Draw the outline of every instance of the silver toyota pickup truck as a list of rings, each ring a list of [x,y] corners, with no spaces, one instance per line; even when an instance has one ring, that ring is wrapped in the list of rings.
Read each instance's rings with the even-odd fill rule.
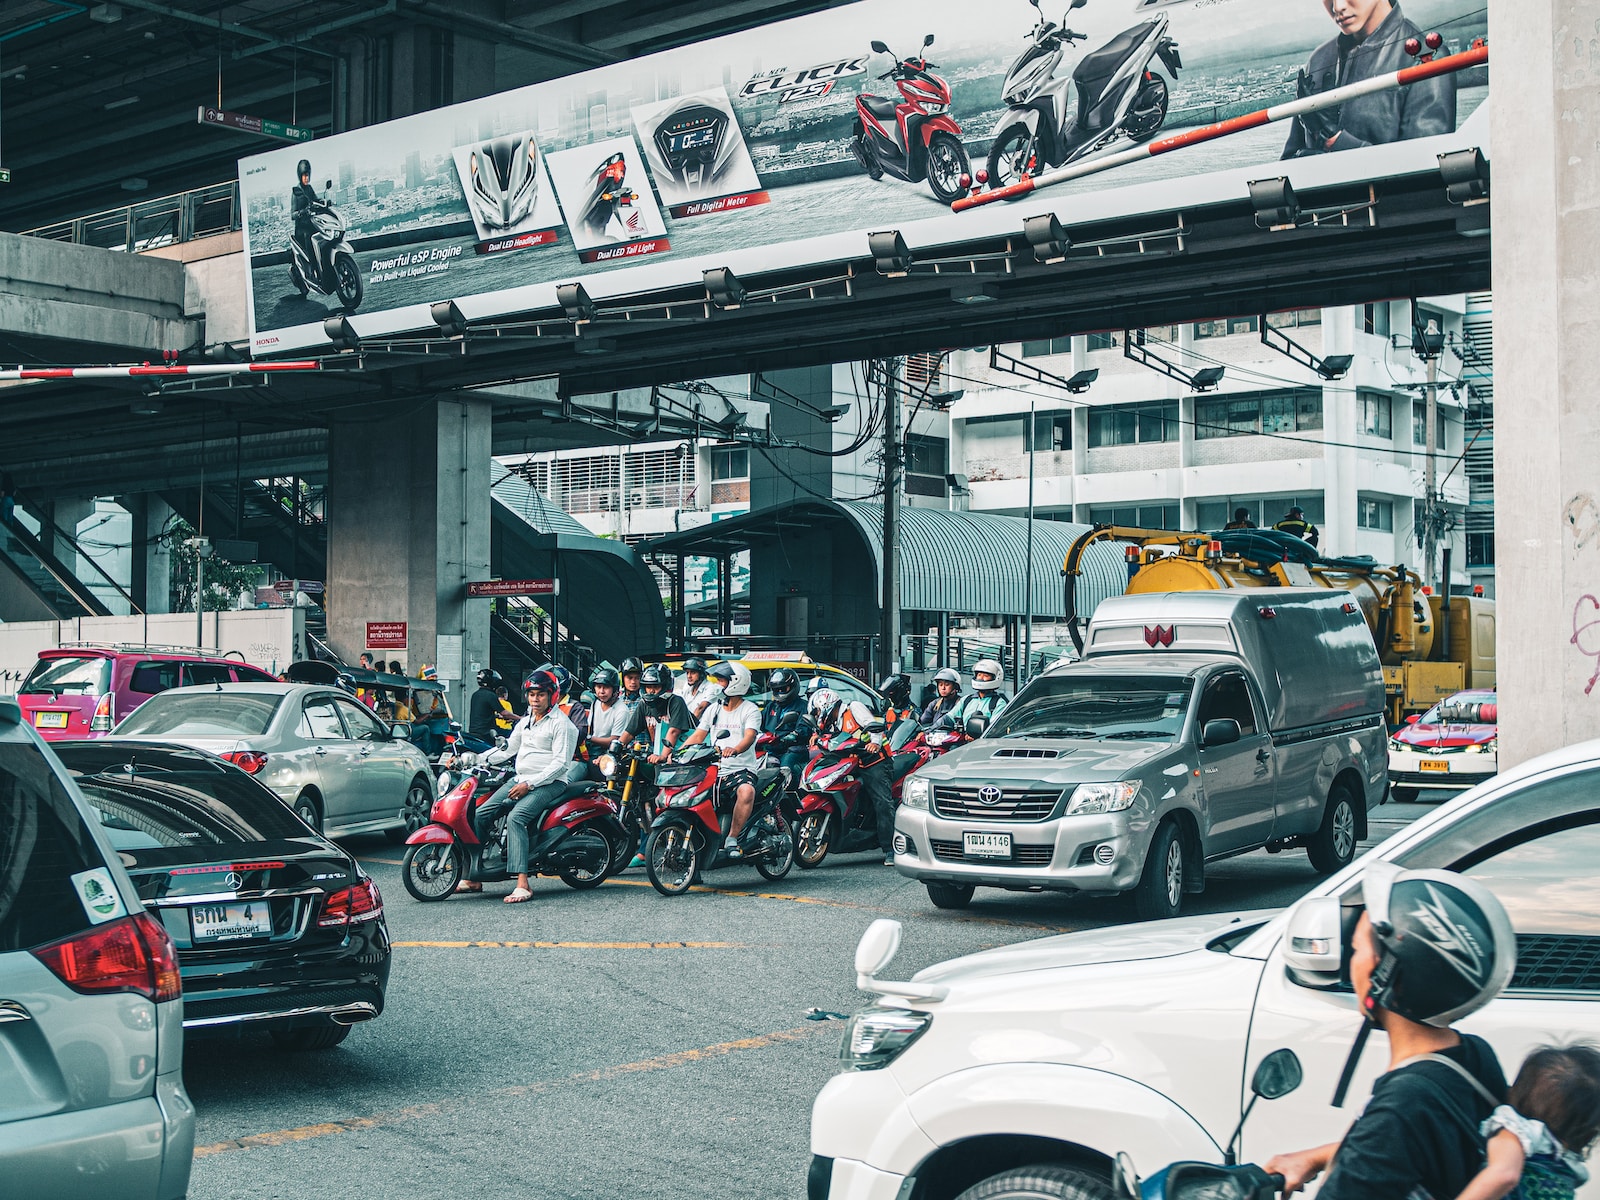
[[[964,908],[978,887],[1110,894],[1132,890],[1141,918],[1176,916],[1185,893],[1203,890],[1206,863],[1265,847],[1269,852],[1304,846],[1315,869],[1328,874],[1348,864],[1366,830],[1368,808],[1383,802],[1387,791],[1383,680],[1374,640],[1354,600],[1344,592],[1317,588],[1123,595],[1102,602],[1088,626],[1083,660],[1058,666],[1032,680],[978,739],[934,761],[906,781],[896,820],[895,865],[901,873],[923,881],[938,908]]]

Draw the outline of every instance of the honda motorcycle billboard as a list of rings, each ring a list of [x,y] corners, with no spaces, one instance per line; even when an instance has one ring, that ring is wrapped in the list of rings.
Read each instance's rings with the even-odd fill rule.
[[[578,280],[597,298],[694,283],[711,267],[749,272],[864,256],[868,231],[897,228],[913,247],[1017,231],[1024,216],[1047,210],[1077,221],[1244,196],[1246,181],[1272,171],[1307,187],[1425,169],[1439,151],[1487,145],[1486,67],[1364,94],[1271,125],[1242,122],[1240,132],[1076,180],[1025,202],[951,211],[974,188],[1003,186],[1303,97],[1351,85],[1464,49],[1487,32],[1483,0],[1370,0],[1040,0],[865,0],[861,2],[241,160],[240,164],[254,350],[271,353],[324,344],[323,319],[344,312],[363,338],[432,327],[427,305],[452,299],[470,320],[556,306],[555,285]]]

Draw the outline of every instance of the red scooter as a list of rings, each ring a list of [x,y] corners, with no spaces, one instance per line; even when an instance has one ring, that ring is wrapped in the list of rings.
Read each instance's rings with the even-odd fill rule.
[[[464,879],[488,884],[513,878],[506,868],[505,819],[498,820],[493,841],[481,844],[471,821],[480,799],[485,799],[511,774],[507,770],[478,766],[469,769],[454,788],[434,802],[430,823],[408,836],[401,877],[408,892],[417,900],[427,902],[447,899]],[[571,888],[583,890],[595,887],[630,861],[634,849],[619,820],[616,805],[595,783],[569,784],[563,798],[544,816],[529,852],[529,874],[555,875]]]
[[[893,80],[903,100],[862,93],[856,100],[857,122],[851,149],[858,162],[874,181],[886,174],[914,184],[926,180],[936,200],[946,205],[966,195],[971,185],[971,164],[961,140],[961,128],[948,113],[953,98],[949,83],[931,71],[936,65],[921,57],[901,59],[896,55],[897,65],[878,79]],[[884,42],[872,41],[872,48],[876,53],[892,54]],[[935,39],[930,33],[923,42],[923,54]]]
[[[719,788],[719,752],[714,746],[696,745],[657,770],[658,812],[645,845],[646,869],[652,884],[663,896],[686,893],[702,871],[730,865],[752,865],[765,879],[776,880],[785,876],[793,865],[795,846],[781,808],[785,773],[780,769],[757,770],[755,803],[750,819],[750,847],[738,858],[729,858],[724,850],[736,799],[733,789]]]

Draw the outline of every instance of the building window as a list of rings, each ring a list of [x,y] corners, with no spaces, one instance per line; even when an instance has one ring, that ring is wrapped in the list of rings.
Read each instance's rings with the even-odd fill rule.
[[[743,446],[734,448],[714,448],[712,452],[712,481],[723,481],[749,478],[749,450]]]
[[[1469,532],[1466,537],[1467,566],[1472,567],[1486,567],[1495,565],[1495,548],[1493,532]]]
[[[1322,324],[1322,309],[1302,309],[1268,314],[1267,323],[1269,327],[1277,329],[1301,328],[1316,326]]]
[[[1177,401],[1111,406],[1092,410],[1089,416],[1090,448],[1139,443],[1177,441],[1179,422]]]
[[[1319,389],[1305,388],[1196,400],[1196,439],[1262,434],[1278,434],[1321,430],[1323,426],[1322,397]]]
[[[1387,338],[1390,334],[1390,305],[1386,302],[1364,305],[1362,312],[1362,326],[1365,333]]]
[[[1180,530],[1180,506],[1174,502],[1169,504],[1137,505],[1097,508],[1090,509],[1090,521],[1094,524],[1106,524],[1137,528],[1171,530]]]
[[[1380,393],[1363,391],[1358,393],[1358,426],[1361,432],[1371,436],[1383,439],[1392,439],[1392,412],[1391,397]]]
[[[1070,451],[1072,447],[1072,416],[1068,414],[1051,415],[1039,414],[1034,417],[1034,450],[1044,452]],[[1026,430],[1026,418],[1024,418],[1024,430]]]
[[[1070,354],[1072,349],[1072,336],[1067,336],[1056,338],[1022,342],[1022,354],[1024,358],[1041,356]]]
[[[948,450],[949,444],[947,439],[911,433],[906,439],[906,470],[909,475],[936,476],[942,484],[948,471]]]
[[[1118,337],[1115,332],[1100,332],[1087,334],[1087,351],[1106,350],[1116,348],[1119,344]]]
[[[1254,316],[1242,318],[1230,318],[1196,323],[1194,336],[1198,339],[1255,333],[1259,332],[1259,319]]]
[[[1260,528],[1270,528],[1285,517],[1291,508],[1299,507],[1309,522],[1320,525],[1324,518],[1324,498],[1320,495],[1303,496],[1224,498],[1196,501],[1196,525],[1202,531],[1217,531],[1233,521],[1235,512],[1241,508],[1246,510],[1246,518]]]
[[[1357,506],[1357,528],[1385,532],[1393,532],[1393,505],[1391,501],[1362,497],[1358,497]]]
[[[1418,447],[1426,446],[1426,400],[1413,401],[1412,410],[1412,443]],[[1436,411],[1436,448],[1442,451],[1446,445],[1446,424],[1444,411]]]

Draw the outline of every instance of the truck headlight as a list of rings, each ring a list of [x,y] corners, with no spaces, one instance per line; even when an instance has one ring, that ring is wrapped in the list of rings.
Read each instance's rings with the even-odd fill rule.
[[[889,1064],[925,1032],[933,1020],[930,1014],[896,1009],[875,1008],[862,1011],[851,1018],[846,1027],[839,1057],[847,1070],[868,1070],[879,1069]]]
[[[1122,781],[1111,783],[1091,783],[1079,785],[1073,792],[1065,815],[1085,815],[1100,814],[1126,810],[1135,802],[1140,786],[1137,781]]]
[[[931,791],[931,784],[929,780],[913,777],[904,781],[902,788],[902,805],[908,808],[925,810],[929,807]]]

